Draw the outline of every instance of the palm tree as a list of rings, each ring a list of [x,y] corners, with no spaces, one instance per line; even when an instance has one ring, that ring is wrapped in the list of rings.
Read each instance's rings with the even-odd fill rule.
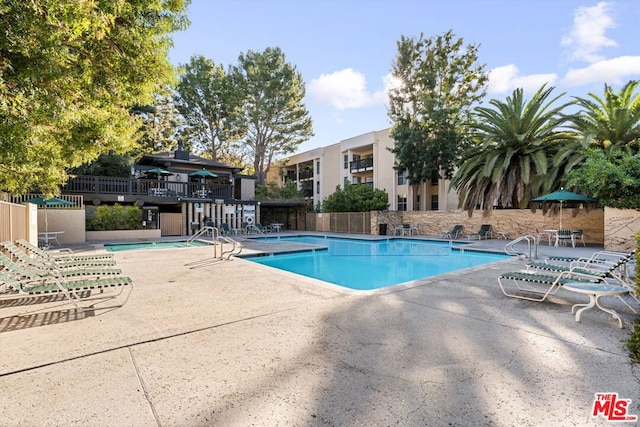
[[[616,94],[611,87],[605,84],[604,91],[604,99],[592,93],[588,94],[590,99],[575,97],[576,102],[582,109],[578,114],[572,117],[573,128],[582,134],[589,146],[595,146],[608,152],[612,150],[620,150],[634,155],[639,151],[640,135],[640,93],[633,94],[640,82],[636,81],[630,81],[621,88],[620,92]]]
[[[639,209],[640,203],[638,189],[640,185],[640,93],[634,93],[640,82],[631,80],[620,89],[619,93],[615,93],[611,87],[605,84],[604,99],[590,92],[589,99],[576,98],[576,104],[581,107],[580,112],[571,118],[573,128],[582,134],[582,149],[571,152],[562,150],[557,153],[554,163],[566,162],[569,158],[575,165],[566,176],[566,185],[579,188],[583,192],[599,199],[604,206]]]
[[[465,160],[457,171],[451,183],[459,191],[462,208],[470,213],[477,207],[489,209],[495,204],[517,208],[526,207],[530,199],[559,186],[562,170],[550,167],[550,161],[562,145],[576,145],[575,134],[564,127],[569,118],[560,112],[573,102],[552,106],[564,93],[548,100],[554,88],[543,85],[534,95],[530,102],[525,100],[522,89],[517,89],[504,101],[494,99],[489,102],[493,107],[477,107],[474,112],[474,122],[470,125],[476,142],[466,154]]]

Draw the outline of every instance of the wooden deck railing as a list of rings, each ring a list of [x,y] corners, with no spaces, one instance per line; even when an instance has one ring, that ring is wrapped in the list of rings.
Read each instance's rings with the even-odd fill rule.
[[[135,179],[93,176],[77,176],[69,180],[63,189],[63,193],[68,194],[76,193],[87,194],[113,194],[164,197],[180,197],[210,199],[218,198],[223,199],[232,197],[232,186],[228,184],[219,184],[170,181],[147,179]]]

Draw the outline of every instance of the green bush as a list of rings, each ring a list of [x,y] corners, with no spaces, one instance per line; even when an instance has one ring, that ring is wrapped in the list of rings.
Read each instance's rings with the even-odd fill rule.
[[[139,229],[142,227],[141,220],[141,209],[137,206],[123,206],[116,204],[113,206],[104,205],[97,207],[94,216],[87,223],[87,230],[92,231],[99,231],[125,229]]]
[[[632,363],[640,363],[640,319],[636,319],[634,323],[634,328],[627,342],[626,346],[630,353]]]
[[[322,208],[323,212],[364,212],[384,210],[389,207],[388,195],[384,190],[376,189],[366,184],[354,184],[346,183],[343,189],[337,186],[335,192],[325,198],[322,204]]]

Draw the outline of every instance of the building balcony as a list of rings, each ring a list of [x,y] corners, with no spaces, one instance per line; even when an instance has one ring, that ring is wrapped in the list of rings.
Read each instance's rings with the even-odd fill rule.
[[[233,195],[233,186],[229,184],[201,183],[170,181],[147,179],[133,179],[98,176],[78,176],[70,179],[62,189],[62,194],[82,194],[87,198],[96,197],[103,200],[120,200],[113,197],[121,196],[127,200],[132,199],[163,199],[169,201],[178,201],[182,199],[230,199]]]
[[[353,173],[373,171],[373,157],[352,161],[350,163],[350,172]]]
[[[313,170],[302,170],[297,173],[293,171],[288,171],[284,177],[285,181],[285,182],[292,181],[299,181],[311,179],[315,176]]]

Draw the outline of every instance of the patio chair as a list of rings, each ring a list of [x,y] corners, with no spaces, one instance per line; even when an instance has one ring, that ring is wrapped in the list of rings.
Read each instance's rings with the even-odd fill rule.
[[[558,247],[560,243],[568,244],[568,242],[571,242],[572,247],[576,248],[575,247],[575,236],[572,230],[566,229],[559,229],[556,234],[555,239],[555,246]]]
[[[270,232],[271,230],[263,226],[259,223],[254,223],[256,224],[248,224],[246,230],[247,230],[247,234],[255,233],[256,234],[262,234]]]
[[[470,233],[467,235],[468,239],[477,239],[479,240],[492,238],[492,226],[489,224],[482,224],[479,231],[474,233]]]
[[[586,247],[586,244],[584,240],[584,230],[582,229],[574,229],[576,230],[572,230],[572,231],[574,235],[574,241],[575,243],[579,238],[583,245],[583,247]]]
[[[28,240],[20,239],[14,242],[19,247],[24,250],[28,254],[32,254],[50,260],[67,260],[71,261],[96,260],[113,259],[113,253],[89,254],[75,254],[71,248],[63,248],[59,249],[54,252],[42,249],[32,244]]]
[[[535,231],[536,231],[536,235],[537,243],[540,244],[541,240],[544,239],[548,241],[549,246],[551,246],[552,233],[548,231],[540,231],[540,230],[536,228]]]
[[[449,231],[444,231],[442,235],[443,238],[448,238],[455,239],[462,236],[463,230],[463,225],[457,224]]]
[[[219,228],[222,235],[227,235],[231,234],[231,229],[228,223],[221,223]]]

